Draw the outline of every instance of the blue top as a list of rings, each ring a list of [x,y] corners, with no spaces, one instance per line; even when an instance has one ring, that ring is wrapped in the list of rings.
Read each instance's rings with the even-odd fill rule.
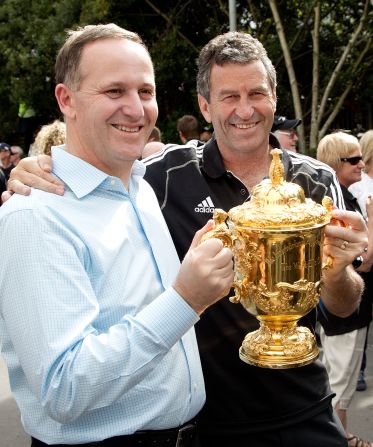
[[[67,184],[64,197],[34,189],[29,197],[15,195],[0,208],[0,251],[3,263],[0,272],[0,337],[2,353],[8,367],[12,392],[19,407],[26,432],[48,444],[92,442],[145,429],[162,429],[178,426],[195,416],[203,405],[205,398],[203,379],[193,326],[199,317],[171,286],[179,267],[179,260],[153,191],[143,179],[145,168],[141,162],[135,162],[131,175],[128,192],[119,178],[110,176],[60,148],[53,148],[54,174]]]

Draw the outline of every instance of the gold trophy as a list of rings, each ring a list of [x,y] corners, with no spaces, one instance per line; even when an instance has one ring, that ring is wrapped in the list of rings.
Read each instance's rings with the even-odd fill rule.
[[[260,329],[247,334],[239,351],[240,358],[247,363],[261,367],[280,369],[299,367],[310,363],[318,356],[318,349],[315,338],[308,328],[298,325],[298,320],[309,312],[317,305],[320,294],[322,266],[322,248],[325,225],[329,223],[331,218],[332,200],[326,196],[321,205],[305,197],[303,189],[298,185],[284,181],[284,167],[281,160],[282,150],[273,149],[269,177],[254,187],[250,201],[233,208],[227,213],[217,208],[214,213],[215,228],[204,237],[216,237],[222,240],[224,244],[233,250],[235,265],[235,277],[234,282],[235,296],[229,299],[234,303],[241,303],[247,311],[256,316],[260,323]],[[325,266],[330,266],[331,260],[329,259]]]

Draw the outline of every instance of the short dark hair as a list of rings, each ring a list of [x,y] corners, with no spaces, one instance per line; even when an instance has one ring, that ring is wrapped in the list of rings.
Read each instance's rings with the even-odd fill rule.
[[[200,131],[200,126],[198,121],[196,117],[192,115],[185,115],[183,116],[177,120],[177,128],[178,132],[181,132],[184,137],[188,140],[193,139],[199,139]]]
[[[135,33],[122,28],[115,24],[111,23],[109,24],[88,25],[67,32],[67,39],[59,51],[56,59],[55,68],[55,79],[56,83],[63,83],[72,89],[78,89],[81,80],[80,77],[79,67],[82,51],[85,45],[94,41],[106,39],[127,39],[140,44],[148,51],[145,45],[139,35]]]

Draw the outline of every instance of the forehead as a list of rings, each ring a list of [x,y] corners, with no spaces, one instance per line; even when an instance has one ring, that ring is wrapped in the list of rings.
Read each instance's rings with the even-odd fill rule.
[[[149,55],[145,48],[141,45],[133,41],[126,39],[117,38],[113,39],[103,39],[91,42],[84,47],[82,52],[79,69],[82,81],[86,79],[106,80],[111,79],[115,82],[123,81],[130,77],[132,78],[137,77],[139,82],[154,83],[154,74],[153,65]]]
[[[267,73],[263,64],[261,61],[257,60],[245,64],[233,63],[227,63],[223,65],[214,65],[212,66],[210,79],[211,89],[220,90],[231,89],[233,90],[243,88],[249,90],[260,87],[270,90],[270,85]]]

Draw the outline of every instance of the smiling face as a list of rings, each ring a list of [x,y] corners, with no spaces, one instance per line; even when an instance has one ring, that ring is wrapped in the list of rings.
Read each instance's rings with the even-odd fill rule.
[[[253,61],[246,64],[229,63],[222,65],[214,65],[211,70],[210,81],[210,102],[199,94],[199,102],[202,113],[207,122],[212,122],[219,148],[223,155],[244,154],[262,152],[267,154],[269,135],[273,121],[276,102],[275,94],[271,90],[266,71],[261,61]]]
[[[56,88],[56,96],[62,112],[64,113],[67,127],[67,150],[107,173],[122,178],[128,178],[134,160],[139,158],[157,119],[158,111],[155,94],[155,84],[153,67],[150,57],[143,46],[127,39],[116,38],[98,40],[85,45],[82,52],[79,68],[81,81],[77,89],[73,90],[63,84],[58,84]]]
[[[353,184],[361,180],[362,175],[362,171],[365,165],[361,159],[355,166],[347,161],[342,162],[336,171],[337,176],[340,183],[347,188]],[[347,158],[356,157],[362,156],[361,150],[357,149],[350,153]]]

